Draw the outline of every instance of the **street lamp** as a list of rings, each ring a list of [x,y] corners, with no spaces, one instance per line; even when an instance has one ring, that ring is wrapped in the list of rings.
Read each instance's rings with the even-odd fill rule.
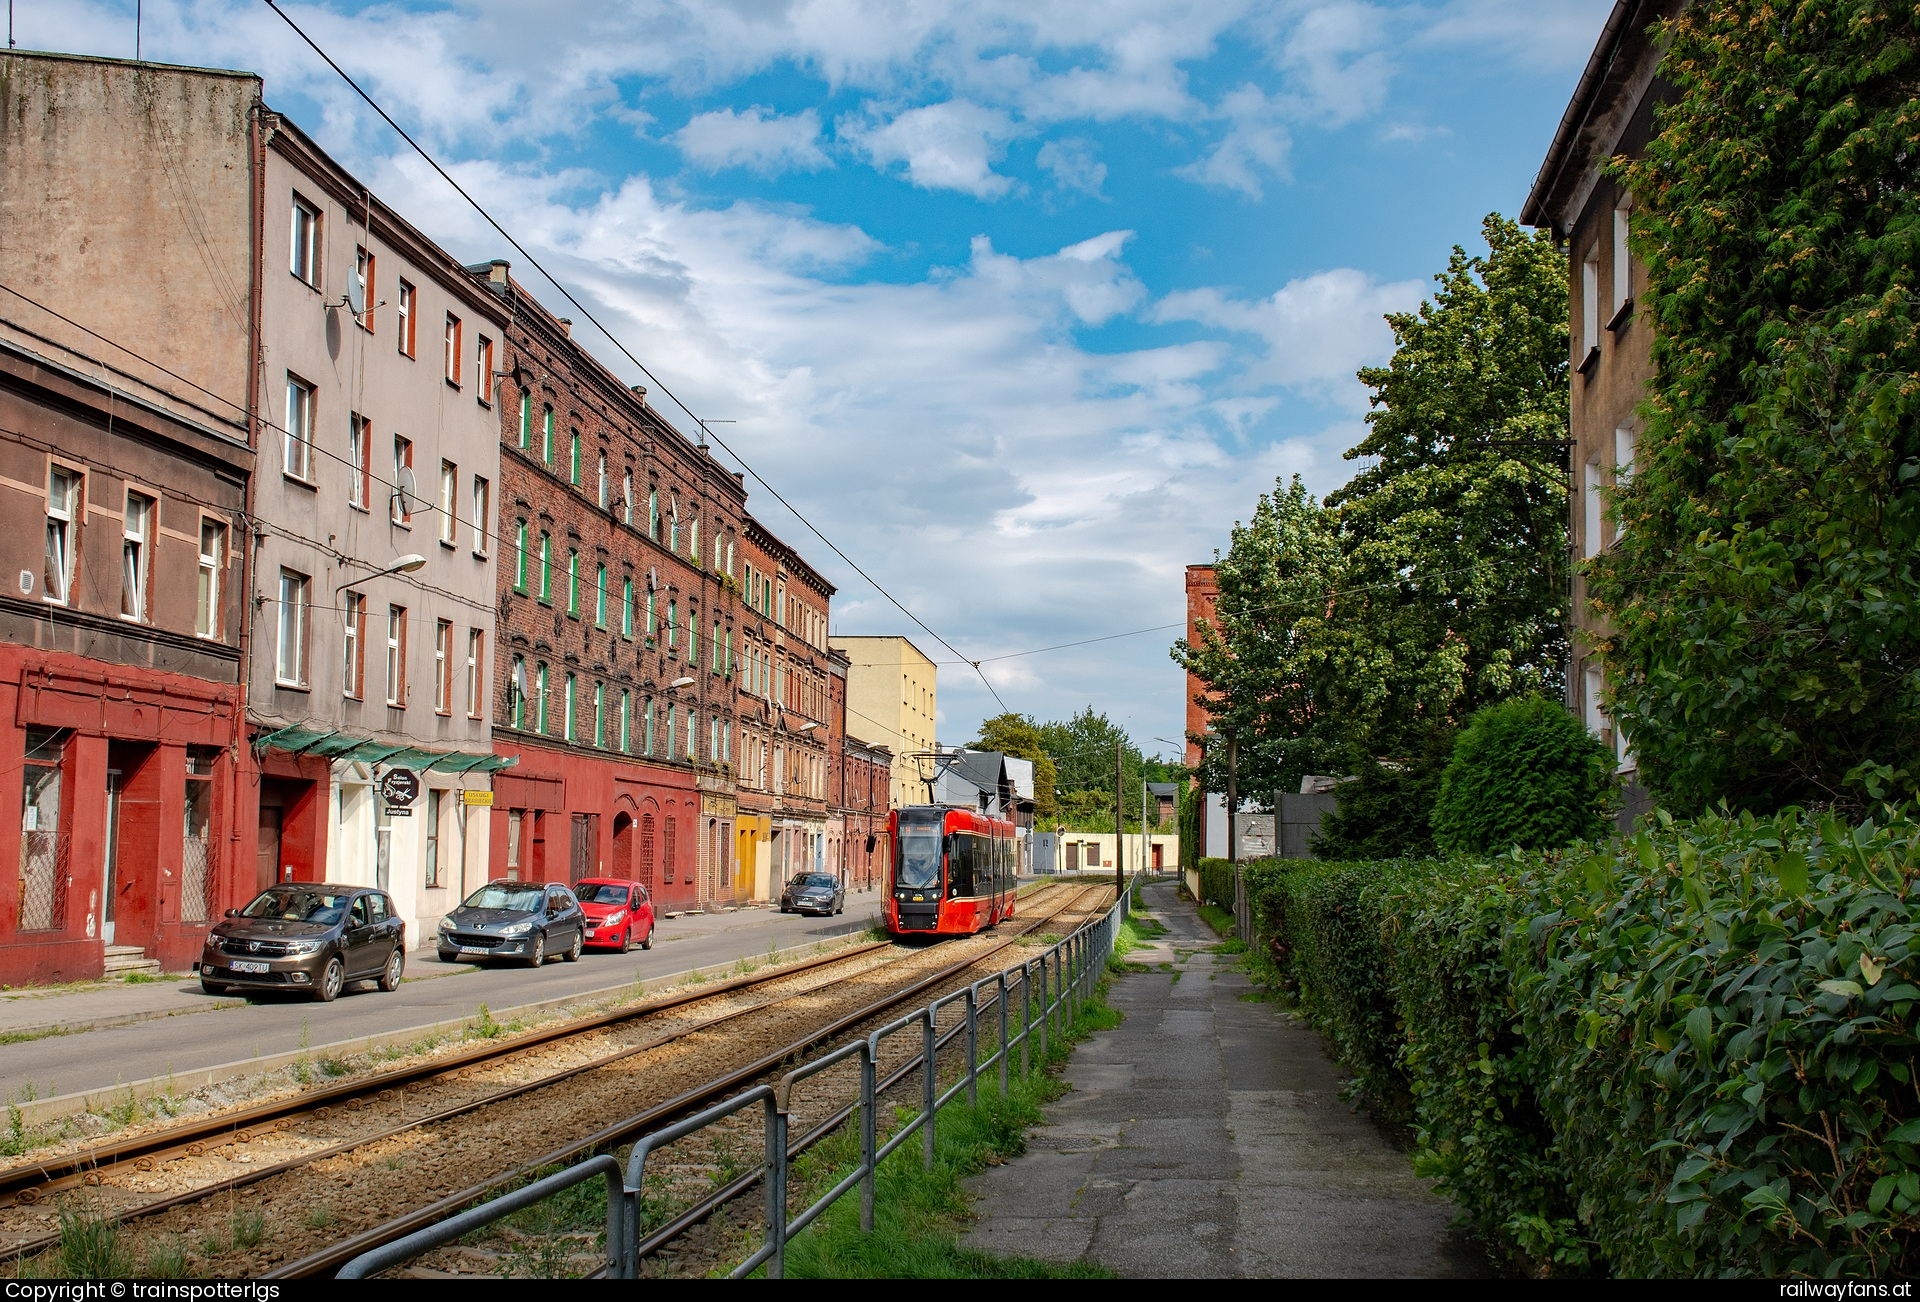
[[[375,578],[396,573],[412,573],[424,568],[428,559],[423,555],[415,553],[401,556],[383,568],[357,579],[350,579],[337,586],[334,590],[336,594],[345,588]]]
[[[674,680],[668,684],[668,690],[674,690],[686,686],[692,685],[697,681],[696,678],[689,676],[683,676]]]

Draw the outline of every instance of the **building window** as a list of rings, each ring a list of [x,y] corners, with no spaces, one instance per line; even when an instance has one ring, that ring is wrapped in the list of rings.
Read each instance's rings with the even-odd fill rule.
[[[644,705],[644,742],[643,753],[650,756],[655,752],[655,704],[650,698]]]
[[[439,539],[442,544],[450,547],[455,544],[457,533],[457,465],[443,460],[440,472]]]
[[[732,540],[728,540],[725,546],[725,572],[731,576],[734,572],[734,565],[735,559],[734,544]]]
[[[469,705],[468,714],[469,718],[481,718],[484,703],[482,666],[484,662],[484,629],[470,628],[468,641],[466,665],[466,692]]]
[[[307,682],[307,638],[310,579],[306,575],[284,569],[280,571],[278,637],[276,664],[276,682],[284,686],[305,687]]]
[[[689,551],[688,555],[697,568],[701,562],[701,555],[699,545],[699,531],[700,521],[697,515],[690,521]]]
[[[349,504],[363,510],[369,510],[371,499],[371,455],[372,421],[358,413],[349,413],[349,459],[350,467]]]
[[[628,690],[623,689],[620,697],[618,727],[618,744],[621,753],[631,753],[631,696]]]
[[[677,644],[677,601],[670,600],[668,604],[666,623],[666,648],[671,651],[675,649]]]
[[[1602,473],[1598,457],[1588,460],[1584,467],[1584,534],[1582,542],[1583,556],[1590,558],[1598,554],[1601,549],[1601,534],[1603,515],[1603,505],[1601,495]]]
[[[722,723],[721,735],[722,739],[722,759],[728,762],[732,761],[731,746],[731,721],[727,720]]]
[[[674,757],[675,753],[677,707],[670,703],[666,706],[665,715],[665,756],[670,759]]]
[[[595,683],[593,697],[593,746],[604,749],[605,743],[605,688],[603,683]]]
[[[656,629],[655,606],[655,594],[650,590],[646,597],[644,635],[650,641],[655,638]]]
[[[710,760],[718,760],[720,756],[720,719],[716,716],[710,716],[708,756]]]
[[[463,327],[461,319],[453,313],[447,313],[445,320],[445,379],[449,385],[458,388],[462,380],[462,343]]]
[[[387,628],[386,657],[387,705],[403,709],[407,703],[406,671],[407,608],[390,604]]]
[[[410,525],[412,513],[412,498],[403,488],[411,477],[413,458],[413,446],[410,440],[396,434],[393,443],[393,492],[390,501],[390,520],[397,525]]]
[[[1633,473],[1636,453],[1637,436],[1631,428],[1617,428],[1614,435],[1615,466],[1614,471],[1614,482],[1616,493],[1624,489],[1630,484]],[[1625,530],[1624,520],[1616,513],[1613,521],[1615,542],[1619,540]]]
[[[697,635],[697,624],[693,613],[690,609],[688,622],[686,628],[686,642],[687,662],[688,666],[697,666],[698,660]]]
[[[551,536],[547,531],[542,531],[540,542],[540,570],[539,599],[544,602],[551,600],[551,575],[552,569],[551,544]]]
[[[507,835],[506,862],[509,869],[515,871],[510,874],[510,879],[517,878],[517,870],[520,865],[520,849],[523,818],[522,812],[518,810],[509,810],[507,818]]]
[[[195,631],[201,637],[218,638],[222,633],[222,582],[225,566],[227,527],[218,521],[202,517],[200,527]]]
[[[435,707],[438,714],[447,715],[451,713],[452,693],[452,682],[453,626],[449,620],[437,620],[435,632]]]
[[[608,581],[606,565],[602,564],[597,569],[595,603],[595,617],[594,622],[597,627],[604,629],[606,625],[608,594]]]
[[[1584,371],[1591,363],[1599,349],[1600,321],[1600,286],[1598,248],[1597,244],[1588,250],[1582,261],[1581,271],[1582,327],[1581,357],[1577,368]]]
[[[548,665],[543,662],[537,666],[535,692],[535,730],[543,735],[548,732],[549,672]]]
[[[357,247],[355,277],[360,293],[362,311],[356,319],[362,328],[369,331],[373,331],[375,306],[373,294],[377,286],[376,263],[375,255],[363,247]]]
[[[624,638],[631,639],[633,635],[634,604],[632,578],[623,579],[621,610],[621,634]]]
[[[399,353],[410,358],[416,357],[416,287],[403,279],[399,283],[397,314],[397,344]]]
[[[668,549],[677,553],[679,545],[680,531],[677,502],[670,500],[668,515]]]
[[[1631,301],[1631,262],[1629,246],[1630,222],[1630,200],[1624,196],[1613,212],[1613,316],[1617,319],[1620,313]]]
[[[427,792],[425,827],[425,867],[424,888],[437,888],[442,885],[439,849],[440,841],[440,828],[445,792],[439,789],[429,788]]]
[[[512,660],[508,686],[509,700],[509,717],[512,727],[519,728],[524,727],[525,713],[525,664],[523,656],[515,655]]]
[[[655,817],[651,812],[642,814],[640,840],[640,868],[644,884],[651,888],[654,883]]]
[[[724,670],[727,676],[731,677],[734,669],[734,656],[732,644],[732,629],[728,628],[725,634]]]
[[[285,474],[303,481],[310,481],[312,472],[312,433],[314,416],[315,396],[313,387],[289,372],[287,378],[287,403],[283,449],[283,469]]]
[[[541,459],[544,464],[551,468],[553,453],[553,435],[554,413],[551,405],[543,404],[541,447]]]
[[[669,884],[673,882],[676,856],[676,818],[672,815],[668,815],[665,820],[664,835],[664,870],[663,881]]]
[[[521,593],[526,592],[528,556],[528,523],[525,517],[516,518],[515,567],[514,588]]]
[[[342,679],[343,696],[359,700],[364,695],[364,641],[366,630],[366,599],[361,593],[349,591],[344,594]]]
[[[623,478],[623,522],[631,527],[633,520],[633,507],[634,503],[633,480],[631,471],[627,471]]]
[[[518,448],[524,452],[529,449],[531,441],[531,395],[529,390],[523,390],[520,396],[520,414],[518,438]]]
[[[606,456],[603,451],[597,458],[597,499],[599,508],[603,511],[607,510],[610,503]]]
[[[484,557],[490,552],[490,485],[488,479],[475,475],[472,482],[471,522],[474,536],[473,551],[475,555]]]
[[[648,502],[649,519],[648,528],[649,536],[658,543],[660,536],[660,525],[661,521],[657,491],[650,491]]]
[[[156,522],[156,500],[144,494],[128,490],[123,518],[122,617],[145,622],[149,617],[149,589],[152,540]]]
[[[721,626],[720,621],[715,620],[713,626],[713,633],[710,643],[710,673],[719,674],[722,670],[722,659]]]
[[[581,482],[581,454],[580,437],[577,431],[571,431],[569,445],[569,483],[577,488]]]
[[[480,334],[477,338],[476,357],[476,400],[484,407],[491,407],[492,376],[494,360],[494,342],[486,336]]]
[[[321,272],[321,216],[319,208],[295,194],[292,199],[290,269],[293,275],[311,287],[319,289]]]
[[[568,589],[567,612],[570,616],[577,616],[579,611],[579,557],[576,549],[569,549],[568,566]]]
[[[562,706],[563,710],[562,730],[564,740],[570,743],[576,741],[575,718],[575,675],[569,671],[564,677]]]
[[[685,737],[686,741],[686,758],[691,761],[697,760],[697,713],[689,706],[687,713]]]

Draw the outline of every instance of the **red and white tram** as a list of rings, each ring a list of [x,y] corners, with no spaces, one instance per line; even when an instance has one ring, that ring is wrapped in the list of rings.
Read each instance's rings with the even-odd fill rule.
[[[891,849],[884,918],[887,931],[896,936],[969,935],[1014,915],[1017,889],[1017,830],[1011,821],[992,818],[961,808],[925,805],[899,808],[889,816],[888,831]]]

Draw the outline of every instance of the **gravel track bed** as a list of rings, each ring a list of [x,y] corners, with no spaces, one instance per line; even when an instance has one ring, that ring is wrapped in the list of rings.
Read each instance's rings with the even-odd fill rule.
[[[196,1156],[164,1161],[148,1172],[116,1171],[103,1184],[38,1205],[0,1211],[0,1249],[58,1228],[58,1206],[75,1198],[107,1215],[367,1136],[518,1083],[530,1082],[739,1009],[781,1002],[574,1076],[560,1084],[356,1146],[235,1190],[227,1190],[122,1227],[136,1263],[169,1247],[183,1254],[189,1277],[248,1277],[300,1257],[492,1176],[603,1125],[696,1088],[928,973],[996,943],[989,935],[918,949],[897,947],[812,971],[525,1051],[420,1083],[358,1107],[336,1107],[326,1119],[307,1116]],[[1021,902],[1030,909],[1058,902],[1065,883],[1036,892]]]

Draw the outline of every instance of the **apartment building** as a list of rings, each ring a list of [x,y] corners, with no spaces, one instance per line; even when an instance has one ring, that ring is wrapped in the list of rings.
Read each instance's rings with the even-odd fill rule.
[[[885,876],[889,849],[887,833],[892,756],[885,746],[867,743],[847,726],[847,655],[832,649],[827,656],[830,724],[829,749],[829,865],[852,890],[876,887]]]
[[[193,519],[174,505],[167,479],[123,457],[116,472],[69,487],[52,477],[39,493],[73,503],[82,536],[115,513],[130,558],[149,524],[154,567],[193,543],[195,599],[155,570],[156,628],[174,612],[205,654],[231,638],[232,699],[245,709],[244,734],[184,762],[233,794],[216,812],[227,837],[213,853],[209,914],[275,880],[341,880],[386,886],[418,937],[485,866],[486,819],[477,815],[494,767],[487,716],[493,595],[492,488],[498,476],[492,371],[505,313],[447,256],[263,101],[261,79],[246,73],[14,51],[1,55],[7,106],[0,256],[23,347],[48,349],[107,387],[240,447],[238,491],[197,491]],[[143,763],[109,753],[104,780],[143,791]],[[116,809],[118,797],[94,798],[91,773],[74,777],[75,809]],[[210,637],[201,594],[240,608]],[[197,948],[185,918],[167,957]],[[108,429],[116,439],[131,426],[116,400]]]
[[[833,585],[765,525],[748,516],[743,541],[743,674],[737,686],[743,746],[739,796],[742,864],[752,862],[755,898],[770,898],[795,871],[825,871],[829,862],[831,695],[828,634]]]
[[[1571,378],[1569,531],[1577,560],[1594,557],[1618,537],[1619,524],[1606,507],[1606,492],[1632,473],[1639,433],[1636,409],[1653,375],[1651,324],[1634,306],[1645,289],[1645,268],[1630,250],[1634,197],[1602,171],[1611,158],[1641,154],[1654,134],[1656,107],[1671,95],[1671,86],[1658,75],[1663,49],[1649,29],[1682,10],[1687,0],[1616,0],[1520,214],[1523,224],[1550,229],[1567,250],[1572,374]],[[1627,793],[1619,824],[1625,831],[1651,804],[1637,780],[1630,740],[1606,713],[1604,675],[1593,646],[1603,631],[1588,606],[1585,579],[1576,572],[1572,582],[1573,639],[1566,705],[1614,749]]]
[[[847,707],[849,726],[870,742],[886,748],[891,756],[890,805],[927,803],[929,791],[915,754],[930,754],[935,746],[937,705],[937,668],[934,662],[903,636],[834,636],[830,645],[847,657]],[[924,777],[933,777],[930,764]]]
[[[571,336],[571,323],[542,307],[499,260],[471,272],[510,313],[499,424],[502,530],[494,745],[518,765],[495,779],[493,877],[569,881],[604,874],[642,881],[662,910],[677,912],[733,903],[745,897],[735,860],[735,769],[741,741],[734,682],[741,673],[744,486],[703,447],[691,443],[647,403],[644,387],[627,387]]]

